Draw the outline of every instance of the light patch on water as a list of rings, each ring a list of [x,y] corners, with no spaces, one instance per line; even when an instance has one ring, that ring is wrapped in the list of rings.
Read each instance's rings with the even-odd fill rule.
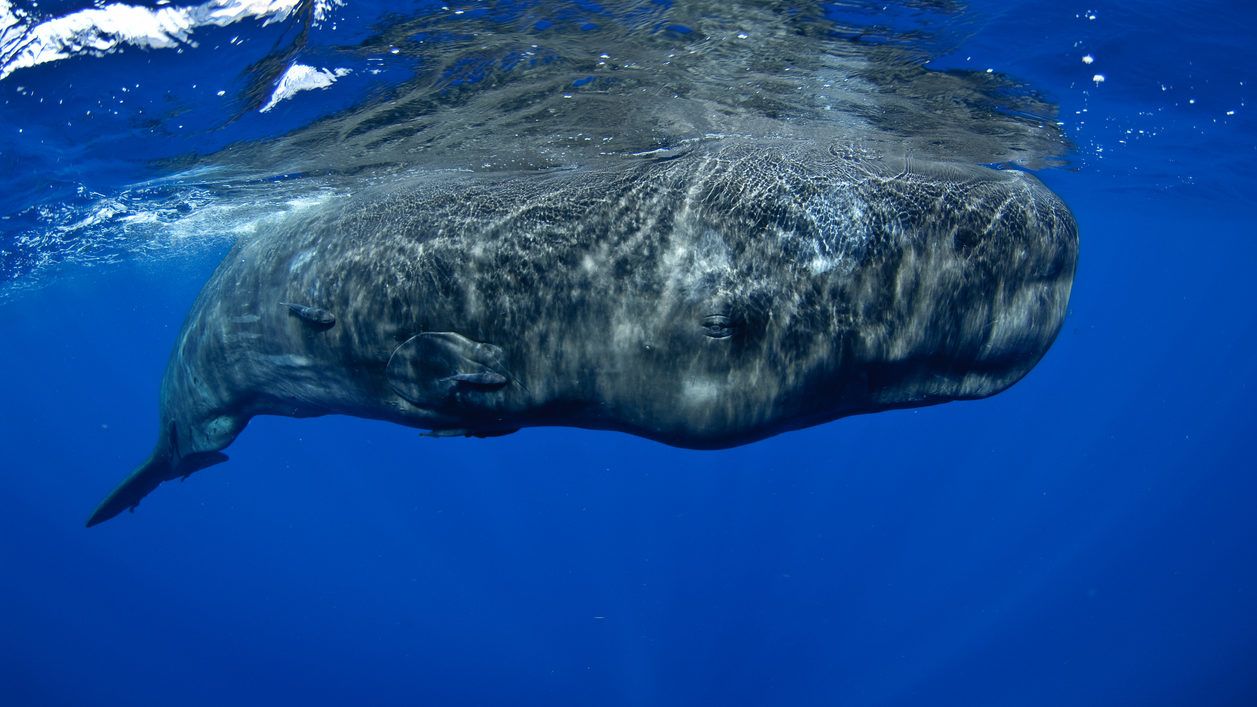
[[[301,211],[310,209],[321,205],[333,198],[335,192],[329,191],[324,191],[313,194],[305,195],[290,199],[285,202],[289,210],[294,211]]]
[[[278,201],[263,198],[249,201],[224,201],[204,207],[195,214],[170,224],[171,236],[178,238],[188,238],[202,236],[208,233],[226,233],[237,236],[247,236],[266,232],[282,222],[293,214],[312,209],[325,203],[333,197],[335,192],[327,190]]]
[[[293,64],[280,79],[268,102],[261,108],[259,112],[267,112],[283,101],[302,91],[321,89],[329,87],[338,79],[351,73],[350,69],[343,68],[329,69],[321,69],[301,64]]]
[[[0,81],[18,70],[82,55],[102,56],[128,46],[150,49],[169,49],[184,45],[197,46],[191,37],[197,28],[209,26],[225,26],[249,19],[259,19],[265,25],[285,20],[304,5],[302,0],[213,0],[200,5],[153,8],[117,3],[82,10],[37,22],[23,10],[14,8],[9,0],[0,0]],[[322,20],[343,0],[317,0],[312,9],[316,23]]]
[[[128,214],[119,219],[120,223],[127,225],[139,225],[157,223],[160,219],[157,213],[147,211],[144,211],[136,213]]]
[[[123,204],[116,201],[107,199],[101,205],[79,221],[63,226],[66,231],[77,231],[93,227],[106,222],[118,214],[127,212],[127,207]]]
[[[10,248],[0,249],[0,270],[6,277],[0,284],[0,303],[16,291],[39,285],[47,272],[62,265],[89,267],[133,258],[158,259],[187,256],[238,238],[274,232],[285,219],[326,203],[342,193],[308,181],[285,183],[251,181],[237,182],[193,181],[193,177],[212,175],[211,170],[194,170],[140,184],[109,196],[81,189],[77,199],[66,203],[33,207],[25,215],[33,225],[16,233]],[[229,191],[235,198],[221,198]]]

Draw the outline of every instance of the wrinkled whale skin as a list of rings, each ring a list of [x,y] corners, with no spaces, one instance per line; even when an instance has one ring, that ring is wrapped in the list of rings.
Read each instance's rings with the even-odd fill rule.
[[[872,157],[855,150],[776,141],[742,142],[723,140],[607,166],[518,174],[432,172],[332,200],[263,235],[239,241],[205,286],[179,335],[162,387],[160,432],[154,454],[97,509],[89,526],[134,506],[158,484],[222,461],[224,449],[254,415],[312,416],[335,413],[386,420],[443,434],[494,435],[541,424],[626,431],[676,446],[707,449],[733,446],[848,415],[993,395],[1022,378],[1044,354],[1062,326],[1077,258],[1078,228],[1065,204],[1033,176],[1018,171]]]

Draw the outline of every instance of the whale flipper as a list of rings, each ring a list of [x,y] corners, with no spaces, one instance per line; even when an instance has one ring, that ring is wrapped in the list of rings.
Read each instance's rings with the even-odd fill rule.
[[[494,345],[474,341],[454,332],[425,332],[412,337],[397,347],[391,355],[386,368],[388,383],[397,394],[416,406],[433,408],[447,406],[456,392],[489,393],[506,385],[509,379],[504,373],[501,349]]]

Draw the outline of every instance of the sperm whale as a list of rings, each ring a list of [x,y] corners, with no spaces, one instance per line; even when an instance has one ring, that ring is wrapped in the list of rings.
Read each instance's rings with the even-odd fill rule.
[[[222,452],[254,416],[345,414],[394,422],[446,435],[494,436],[541,424],[617,430],[687,448],[724,448],[855,414],[990,396],[1022,378],[1048,350],[1065,317],[1078,251],[1077,225],[1065,204],[1033,176],[1020,171],[863,155],[807,141],[728,139],[663,154],[624,157],[578,168],[509,173],[428,172],[380,184],[297,215],[271,231],[240,240],[202,290],[178,337],[161,389],[159,434],[152,455],[94,511],[89,527],[134,507],[158,485],[227,460]]]

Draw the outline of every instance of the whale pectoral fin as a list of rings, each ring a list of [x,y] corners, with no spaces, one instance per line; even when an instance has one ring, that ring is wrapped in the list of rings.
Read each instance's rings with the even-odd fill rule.
[[[391,355],[386,368],[386,377],[393,390],[404,399],[420,407],[438,407],[448,405],[452,397],[461,392],[478,393],[490,393],[504,388],[509,381],[503,370],[501,349],[491,344],[477,342],[453,332],[425,332],[412,337],[397,347]]]
[[[170,452],[160,451],[154,453],[148,460],[116,487],[96,509],[86,522],[86,526],[91,527],[114,517],[126,510],[133,510],[143,498],[163,482],[175,478],[184,478],[193,473],[213,465],[227,461],[228,457],[220,452],[207,452],[193,453],[177,459]]]

